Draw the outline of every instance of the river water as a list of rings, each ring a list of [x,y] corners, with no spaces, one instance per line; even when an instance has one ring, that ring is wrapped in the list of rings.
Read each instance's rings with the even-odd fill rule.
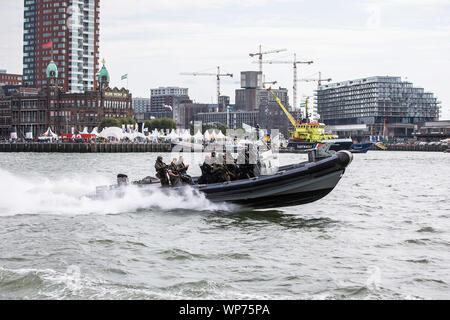
[[[320,201],[302,206],[250,211],[226,204],[214,204],[203,198],[194,197],[189,190],[178,195],[159,193],[147,197],[132,187],[122,199],[93,200],[83,197],[98,185],[114,183],[116,173],[126,173],[132,181],[154,173],[155,154],[0,154],[0,299],[450,299],[450,154],[409,152],[372,152],[357,155],[335,190]],[[302,156],[293,154],[281,154],[281,165],[296,162]],[[192,162],[191,174],[199,173],[198,166]]]

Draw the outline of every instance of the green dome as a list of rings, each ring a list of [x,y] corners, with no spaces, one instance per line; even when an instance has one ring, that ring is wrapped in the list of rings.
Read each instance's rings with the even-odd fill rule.
[[[46,74],[47,78],[50,78],[51,76],[51,72],[52,72],[56,73],[54,75],[56,79],[58,76],[58,69],[54,61],[51,61],[48,66],[46,70]]]
[[[108,70],[106,68],[104,64],[101,69],[101,70],[98,71],[97,75],[97,79],[100,84],[102,82],[102,78],[104,77],[106,78],[106,82],[110,83],[110,76]]]

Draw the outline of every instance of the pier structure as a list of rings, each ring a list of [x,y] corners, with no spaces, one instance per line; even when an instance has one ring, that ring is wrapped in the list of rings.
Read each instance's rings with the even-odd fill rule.
[[[105,143],[32,143],[0,143],[0,152],[25,152],[48,153],[121,153],[154,152],[171,152],[172,148],[170,143],[151,143],[147,144],[141,143],[119,143],[115,144]]]

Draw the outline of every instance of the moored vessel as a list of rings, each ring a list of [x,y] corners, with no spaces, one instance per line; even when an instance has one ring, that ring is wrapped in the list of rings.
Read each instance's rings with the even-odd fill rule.
[[[293,150],[303,150],[315,148],[320,144],[325,143],[330,144],[330,150],[335,151],[346,150],[350,150],[353,143],[352,139],[341,139],[336,135],[330,135],[325,133],[326,125],[322,123],[309,121],[308,102],[308,98],[306,101],[306,119],[302,123],[297,122],[270,87],[268,90],[273,96],[276,101],[288,118],[294,129],[289,131],[290,135],[289,142],[287,148]]]

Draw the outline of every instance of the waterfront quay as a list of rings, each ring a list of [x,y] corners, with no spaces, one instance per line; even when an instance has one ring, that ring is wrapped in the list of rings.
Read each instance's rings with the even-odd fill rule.
[[[388,144],[384,143],[384,144],[387,148],[387,150],[383,150],[379,149],[376,145],[374,145],[368,150],[379,151],[406,151],[431,152],[448,152],[450,149],[449,145],[445,144],[437,145],[432,145],[426,144],[428,145],[412,144]]]
[[[171,143],[117,143],[113,144],[109,143],[0,143],[0,152],[29,152],[52,153],[121,153],[144,152],[171,152]]]

